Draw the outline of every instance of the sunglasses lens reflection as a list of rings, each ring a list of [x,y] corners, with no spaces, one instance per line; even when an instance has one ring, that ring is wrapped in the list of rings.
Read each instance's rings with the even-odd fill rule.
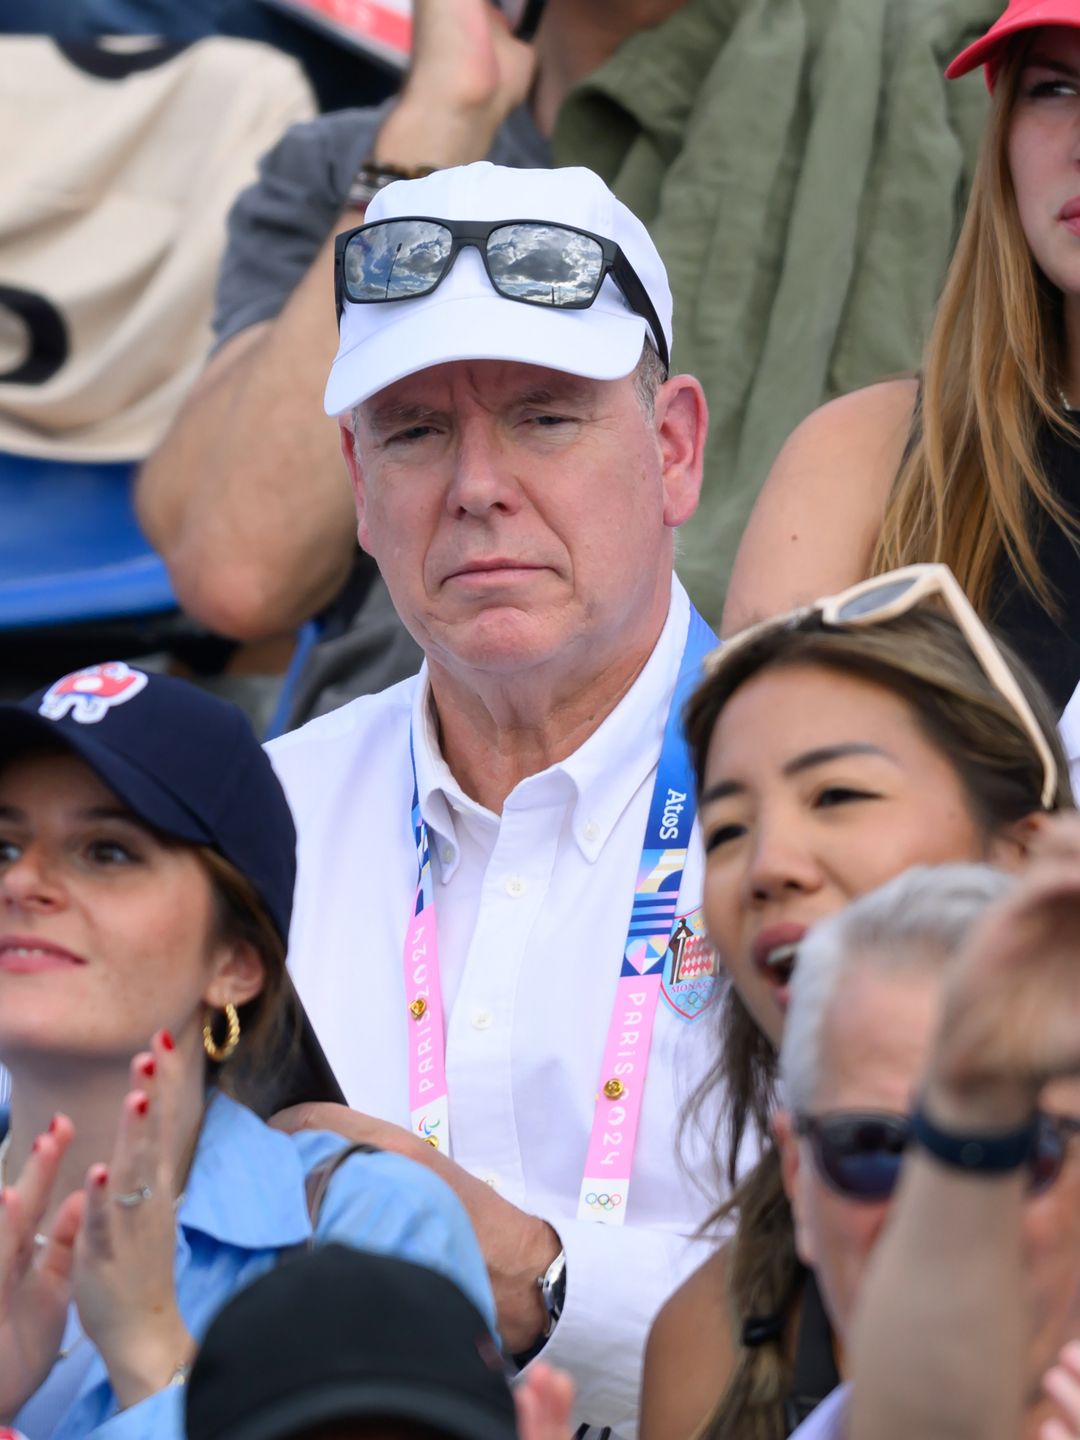
[[[885,608],[910,591],[917,582],[912,577],[899,580],[885,581],[880,585],[864,592],[845,603],[838,612],[838,620],[850,622],[874,613]]]
[[[532,223],[506,225],[491,233],[486,250],[490,274],[497,291],[509,298],[560,307],[587,306],[595,297],[603,273],[603,252],[599,242],[565,227]]]
[[[449,229],[431,220],[403,220],[374,225],[354,236],[347,244],[344,255],[344,273],[347,296],[355,302],[412,298],[431,290],[444,272],[451,250],[452,237]]]
[[[886,1199],[895,1188],[905,1147],[910,1137],[910,1124],[902,1117],[834,1116],[819,1122],[817,1130],[818,1149],[822,1171],[837,1189],[852,1198],[869,1200]]]

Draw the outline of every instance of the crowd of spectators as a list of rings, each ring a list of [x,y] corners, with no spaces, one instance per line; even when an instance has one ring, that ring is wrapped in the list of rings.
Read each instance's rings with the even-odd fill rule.
[[[267,1440],[1080,1440],[1080,644],[1071,611],[1080,600],[1080,0],[549,0],[504,13],[489,0],[413,0],[411,62],[399,88],[303,4],[92,0],[0,15],[0,102],[35,119],[0,216],[0,302],[16,322],[0,399],[0,460],[138,466],[131,501],[180,604],[146,654],[97,648],[127,631],[93,623],[12,641],[41,671],[34,694],[0,704],[0,1440]],[[52,96],[76,128],[49,184],[40,169],[57,135]],[[269,695],[281,733],[259,744]]]

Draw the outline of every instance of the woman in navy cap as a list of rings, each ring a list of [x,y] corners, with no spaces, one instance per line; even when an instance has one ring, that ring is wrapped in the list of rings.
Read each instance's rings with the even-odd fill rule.
[[[336,1135],[273,1131],[239,1100],[265,1092],[267,1066],[280,1070],[290,998],[284,960],[296,867],[292,818],[272,768],[239,710],[177,680],[110,663],[68,675],[26,703],[0,707],[0,1058],[12,1077],[10,1127],[0,1149],[0,1421],[34,1440],[86,1436],[181,1437],[182,1388],[198,1338],[225,1298],[293,1250],[332,1239],[429,1264],[460,1284],[492,1324],[493,1310],[483,1262],[462,1208],[437,1176],[395,1155],[347,1152]]]

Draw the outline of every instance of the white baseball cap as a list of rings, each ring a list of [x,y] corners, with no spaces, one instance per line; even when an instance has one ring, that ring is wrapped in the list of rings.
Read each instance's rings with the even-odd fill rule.
[[[638,364],[649,323],[633,310],[609,272],[590,307],[573,309],[519,303],[499,295],[492,286],[477,247],[468,244],[459,253],[444,280],[429,295],[380,303],[344,302],[340,322],[340,343],[324,393],[325,413],[338,416],[390,384],[426,368],[457,360],[495,359],[527,363],[600,380],[615,380],[630,374]],[[669,354],[672,346],[672,299],[665,267],[644,225],[593,172],[580,166],[548,170],[517,169],[479,162],[436,172],[422,179],[394,182],[378,192],[366,210],[365,223],[400,217],[425,217],[458,221],[538,220],[586,230],[616,243],[640,280],[658,316]]]

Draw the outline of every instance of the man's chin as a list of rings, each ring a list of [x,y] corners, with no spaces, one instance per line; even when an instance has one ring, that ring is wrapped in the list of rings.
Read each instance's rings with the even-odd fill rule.
[[[564,638],[542,616],[519,605],[488,605],[468,617],[444,626],[438,644],[439,660],[448,668],[464,667],[474,671],[511,673],[530,669],[557,655],[563,647]]]

